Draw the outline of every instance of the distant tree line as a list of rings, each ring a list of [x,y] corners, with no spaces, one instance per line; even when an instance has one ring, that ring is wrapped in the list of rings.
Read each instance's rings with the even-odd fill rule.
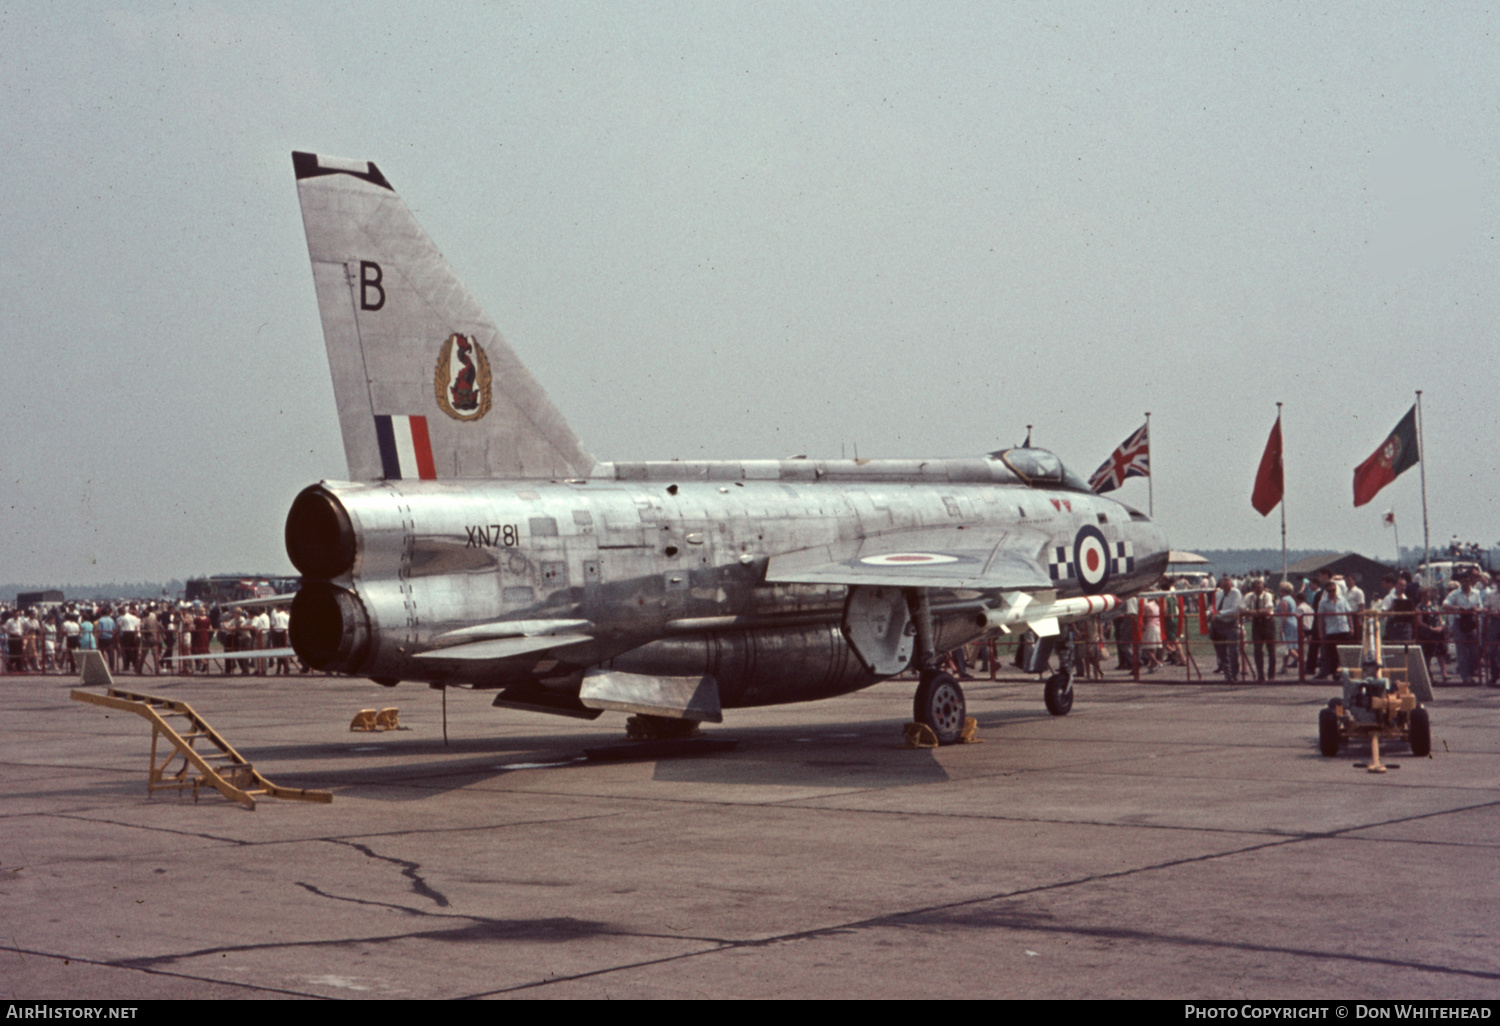
[[[1209,560],[1206,569],[1238,576],[1257,570],[1280,570],[1282,563],[1281,548],[1258,548],[1254,549],[1222,549],[1218,550],[1200,549],[1191,550]],[[1306,558],[1334,551],[1326,548],[1310,549],[1287,549],[1288,566]]]
[[[1241,575],[1256,570],[1279,570],[1282,564],[1282,557],[1280,548],[1259,548],[1255,549],[1196,549],[1190,550],[1209,560],[1208,569],[1233,575]],[[1309,557],[1331,553],[1341,554],[1353,550],[1325,548],[1289,549],[1286,554],[1288,565]],[[1414,570],[1424,558],[1421,547],[1401,546],[1401,565]],[[1394,549],[1390,551],[1362,552],[1358,554],[1387,565],[1392,565]],[[1434,560],[1448,559],[1448,543],[1433,545],[1430,556]],[[1496,554],[1487,550],[1486,555],[1492,557]],[[1490,565],[1497,565],[1493,558]]]
[[[0,598],[7,602],[13,602],[17,594],[36,591],[61,590],[68,600],[107,600],[119,598],[158,598],[164,595],[174,599],[185,590],[185,582],[179,578],[166,581],[138,582],[114,582],[86,585],[45,583],[0,584]]]

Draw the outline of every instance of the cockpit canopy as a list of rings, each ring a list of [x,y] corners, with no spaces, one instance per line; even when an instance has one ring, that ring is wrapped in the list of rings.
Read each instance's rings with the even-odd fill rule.
[[[1091,493],[1087,483],[1067,468],[1056,455],[1045,449],[1026,447],[1015,447],[990,453],[990,457],[999,459],[1027,485],[1038,488],[1062,489]]]

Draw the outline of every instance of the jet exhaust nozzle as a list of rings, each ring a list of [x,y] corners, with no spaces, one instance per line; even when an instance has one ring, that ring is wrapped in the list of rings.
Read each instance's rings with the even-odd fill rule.
[[[363,605],[355,594],[345,589],[323,582],[314,581],[303,584],[291,605],[290,641],[297,655],[310,666],[320,671],[337,672],[355,672],[368,656],[371,639],[370,621]]]
[[[321,485],[313,485],[303,490],[294,501],[288,515],[285,527],[285,544],[290,561],[307,579],[327,579],[337,577],[351,570],[355,561],[356,542],[354,529],[348,513],[341,501]]]

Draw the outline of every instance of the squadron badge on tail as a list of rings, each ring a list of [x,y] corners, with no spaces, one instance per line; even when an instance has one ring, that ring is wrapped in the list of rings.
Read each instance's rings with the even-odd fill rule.
[[[488,359],[477,341],[462,334],[455,333],[450,335],[441,348],[436,365],[434,381],[435,394],[439,407],[452,418],[468,421],[479,420],[489,411],[491,403],[491,376]]]

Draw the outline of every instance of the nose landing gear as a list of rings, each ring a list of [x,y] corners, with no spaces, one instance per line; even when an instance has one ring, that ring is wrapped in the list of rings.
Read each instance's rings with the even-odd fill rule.
[[[1074,696],[1071,672],[1061,671],[1054,674],[1047,680],[1044,691],[1044,701],[1048,712],[1055,716],[1065,716],[1072,708]]]

